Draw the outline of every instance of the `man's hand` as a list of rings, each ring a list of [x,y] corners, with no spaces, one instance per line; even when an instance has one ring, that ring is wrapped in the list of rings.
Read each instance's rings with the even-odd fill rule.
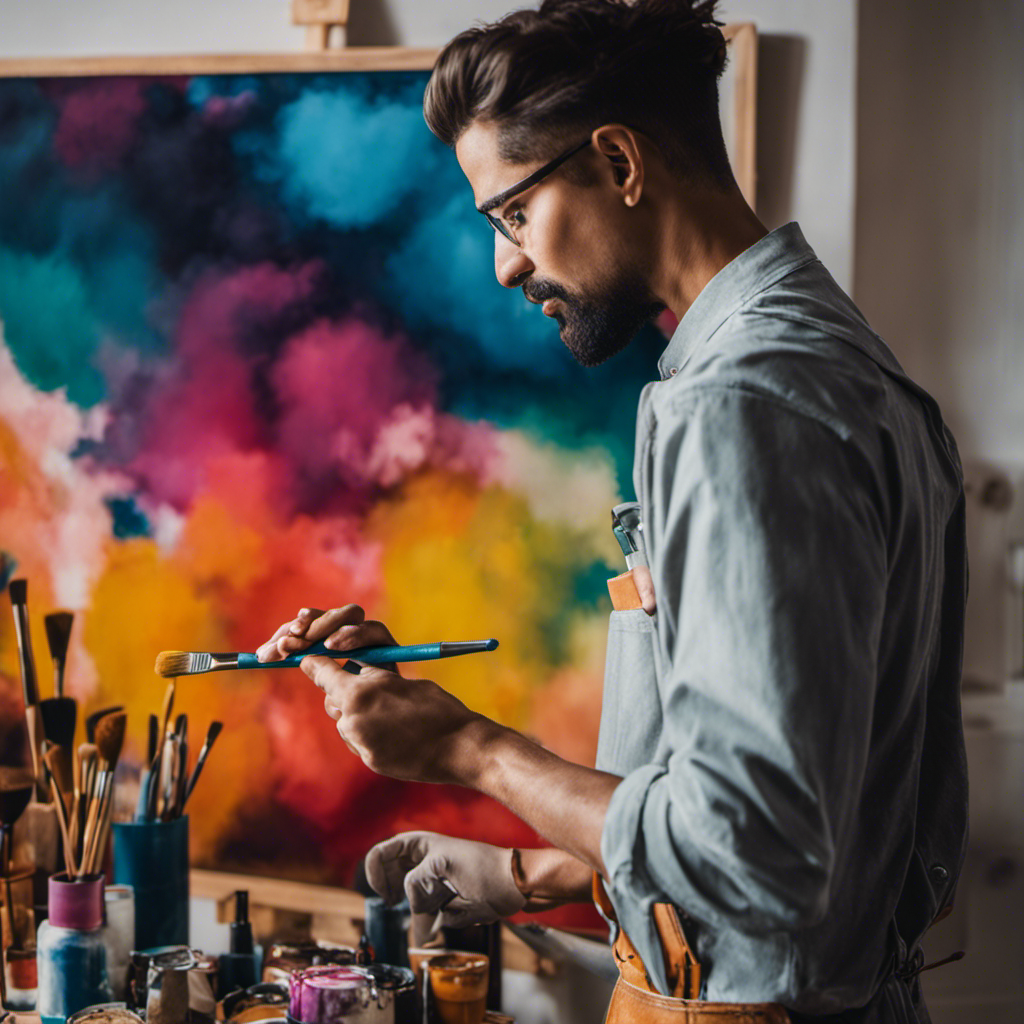
[[[387,628],[379,621],[366,621],[363,609],[353,603],[326,611],[314,608],[301,608],[295,618],[282,624],[268,641],[255,651],[260,662],[278,661],[307,649],[313,643],[322,642],[330,649],[341,651],[370,646],[393,645],[397,643]]]
[[[415,831],[400,834],[373,847],[365,859],[366,876],[372,887],[390,903],[396,902],[405,894],[413,912],[421,917],[414,919],[414,937],[417,942],[425,942],[439,908],[444,907],[443,923],[451,928],[493,921],[516,913],[526,905],[526,898],[517,886],[513,871],[513,850],[423,831]],[[452,899],[452,888],[459,894]]]
[[[410,680],[382,667],[365,666],[355,675],[329,657],[313,656],[304,658],[299,667],[324,693],[325,712],[334,720],[340,736],[371,770],[395,778],[424,782],[472,785],[480,768],[480,749],[489,731],[501,728],[473,711],[433,682],[425,679]]]

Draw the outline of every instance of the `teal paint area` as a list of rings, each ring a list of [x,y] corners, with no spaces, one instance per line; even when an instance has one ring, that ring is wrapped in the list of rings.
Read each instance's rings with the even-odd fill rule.
[[[105,398],[105,381],[93,362],[100,336],[88,300],[87,287],[77,266],[57,255],[38,257],[0,249],[0,313],[6,342],[20,371],[26,379],[41,390],[49,391],[64,387],[70,400],[84,407],[92,406]]]

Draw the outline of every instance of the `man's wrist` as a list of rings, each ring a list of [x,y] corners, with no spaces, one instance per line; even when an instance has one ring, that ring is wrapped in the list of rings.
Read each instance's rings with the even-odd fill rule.
[[[503,735],[511,731],[483,715],[474,715],[472,719],[463,726],[455,739],[449,760],[449,771],[454,783],[486,793],[489,778],[498,766],[495,761],[501,746]]]

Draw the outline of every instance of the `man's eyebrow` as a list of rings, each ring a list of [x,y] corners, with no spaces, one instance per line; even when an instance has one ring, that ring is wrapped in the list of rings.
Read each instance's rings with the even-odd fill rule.
[[[476,207],[479,213],[486,213],[502,205],[510,199],[513,198],[525,189],[522,181],[520,181],[492,197],[486,200]]]

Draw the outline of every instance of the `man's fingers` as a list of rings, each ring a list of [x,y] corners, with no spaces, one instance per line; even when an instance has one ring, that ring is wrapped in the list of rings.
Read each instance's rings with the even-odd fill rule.
[[[309,623],[324,613],[318,609],[304,608],[299,610],[295,618],[284,623],[279,627],[268,641],[258,647],[256,653],[259,660],[263,662],[280,660],[298,648],[283,650],[279,647],[279,642],[284,638],[299,637],[303,635]]]
[[[304,635],[312,642],[322,641],[332,633],[341,627],[347,625],[355,626],[361,624],[365,618],[365,611],[358,604],[348,604],[321,613],[311,621]]]

